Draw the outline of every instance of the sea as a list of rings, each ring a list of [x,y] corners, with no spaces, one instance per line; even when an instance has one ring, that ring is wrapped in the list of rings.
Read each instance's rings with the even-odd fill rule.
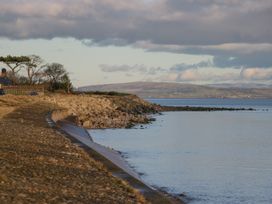
[[[229,111],[207,112],[167,112],[151,116],[157,119],[151,124],[139,125],[131,129],[121,129],[89,130],[95,142],[118,150],[131,167],[139,174],[142,180],[150,185],[176,196],[180,196],[186,203],[197,204],[240,204],[244,203],[253,204],[272,204],[272,99],[147,99],[151,102],[163,105],[174,106],[232,107],[237,108],[254,108],[256,111]]]

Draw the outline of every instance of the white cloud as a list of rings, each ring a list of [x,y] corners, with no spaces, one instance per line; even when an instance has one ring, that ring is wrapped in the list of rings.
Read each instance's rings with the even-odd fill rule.
[[[205,83],[228,82],[232,82],[236,81],[240,79],[240,74],[239,70],[231,69],[224,69],[224,70],[213,68],[209,68],[211,69],[192,69],[186,70],[182,72],[177,74],[177,76],[176,81],[181,82],[189,82],[193,83],[198,82]]]
[[[253,81],[252,80],[258,81],[271,80],[272,80],[272,68],[267,69],[257,68],[246,68],[241,71],[241,77],[244,79]]]
[[[248,44],[250,43],[229,43],[214,45],[190,45],[186,46],[182,45],[160,44],[155,44],[148,41],[140,41],[133,44],[133,46],[137,48],[141,48],[153,52],[169,52],[186,54],[201,55],[207,55],[214,56],[213,66],[221,68],[228,68],[232,67],[236,68],[247,67],[261,67],[268,68],[272,66],[272,58],[269,56],[272,56],[272,44],[270,43]]]
[[[213,45],[184,45],[162,44],[156,44],[149,41],[139,41],[133,44],[133,46],[137,48],[141,48],[150,51],[172,52],[175,53],[192,53],[196,50],[201,53],[199,54],[204,54],[205,52],[210,53],[208,51],[232,53],[235,55],[238,54],[250,54],[258,52],[272,52],[272,43],[256,43],[252,44],[248,43],[228,43]]]
[[[153,80],[179,82],[202,83],[221,83],[244,82],[262,82],[266,83],[272,80],[272,68],[243,68],[239,69],[235,68],[230,68],[220,69],[212,66],[211,62],[207,61],[203,61],[196,64],[177,64],[167,68],[155,67],[148,67],[144,65],[104,65],[100,65],[101,70],[106,73],[124,73],[128,75],[135,73],[143,77],[149,75],[149,80]]]
[[[132,73],[138,73],[144,75],[153,75],[158,73],[159,72],[165,72],[166,70],[160,67],[148,67],[144,65],[134,64],[136,65],[110,65],[102,64],[100,65],[101,71],[110,73],[117,72],[123,72],[127,74]]]
[[[202,69],[198,69],[190,69],[184,70],[180,72],[172,72],[161,74],[157,79],[164,81],[182,82],[207,84],[208,83],[239,83],[243,82],[252,83],[272,83],[272,68],[262,69],[264,68],[249,68],[238,70],[240,69],[231,69],[233,68],[222,69],[214,68]]]

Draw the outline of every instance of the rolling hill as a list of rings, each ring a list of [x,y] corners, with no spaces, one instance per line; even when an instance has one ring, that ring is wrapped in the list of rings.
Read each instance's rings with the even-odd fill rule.
[[[110,91],[123,92],[128,93],[135,94],[143,98],[272,98],[272,88],[266,88],[252,87],[248,88],[235,86],[233,87],[224,87],[222,86],[218,87],[211,85],[206,85],[208,86],[189,84],[176,83],[156,82],[133,82],[129,83],[112,84],[96,85],[80,87],[79,86],[78,91],[86,92],[95,91]]]

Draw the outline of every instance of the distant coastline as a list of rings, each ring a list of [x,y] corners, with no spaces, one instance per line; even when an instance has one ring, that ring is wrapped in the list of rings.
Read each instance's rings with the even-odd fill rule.
[[[263,99],[268,98],[272,98],[272,87],[268,85],[266,86],[255,85],[255,86],[247,84],[238,86],[222,85],[201,85],[189,84],[177,83],[155,82],[133,82],[129,83],[112,84],[96,85],[80,87],[76,90],[85,92],[106,91],[115,91],[134,94],[142,98],[224,98],[257,99],[261,98]]]

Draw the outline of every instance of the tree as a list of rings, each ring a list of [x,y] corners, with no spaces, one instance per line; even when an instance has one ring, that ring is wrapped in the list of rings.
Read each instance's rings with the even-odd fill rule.
[[[44,73],[43,69],[41,70],[34,75],[33,80],[36,84],[41,84],[45,82],[46,82],[47,75],[45,74],[47,73]]]
[[[29,62],[26,63],[26,68],[29,85],[30,83],[31,85],[37,82],[39,82],[40,84],[41,78],[39,77],[43,77],[42,72],[41,72],[44,68],[43,64],[42,66],[43,61],[39,56],[35,55],[30,55],[29,58]]]
[[[66,74],[68,77],[68,74],[64,68],[62,64],[57,63],[53,63],[51,64],[47,64],[45,69],[44,72],[48,78],[50,86],[49,85],[49,90],[52,91],[54,91],[61,88],[61,84]]]
[[[12,79],[13,83],[16,83],[16,81],[15,77],[17,73],[21,70],[22,66],[25,66],[27,62],[28,63],[30,62],[30,58],[26,56],[13,56],[9,55],[5,57],[0,56],[0,62],[6,64],[11,71],[11,81]]]
[[[61,84],[62,88],[67,92],[65,93],[69,93],[71,92],[73,87],[69,76],[67,73],[63,75],[61,79]]]

